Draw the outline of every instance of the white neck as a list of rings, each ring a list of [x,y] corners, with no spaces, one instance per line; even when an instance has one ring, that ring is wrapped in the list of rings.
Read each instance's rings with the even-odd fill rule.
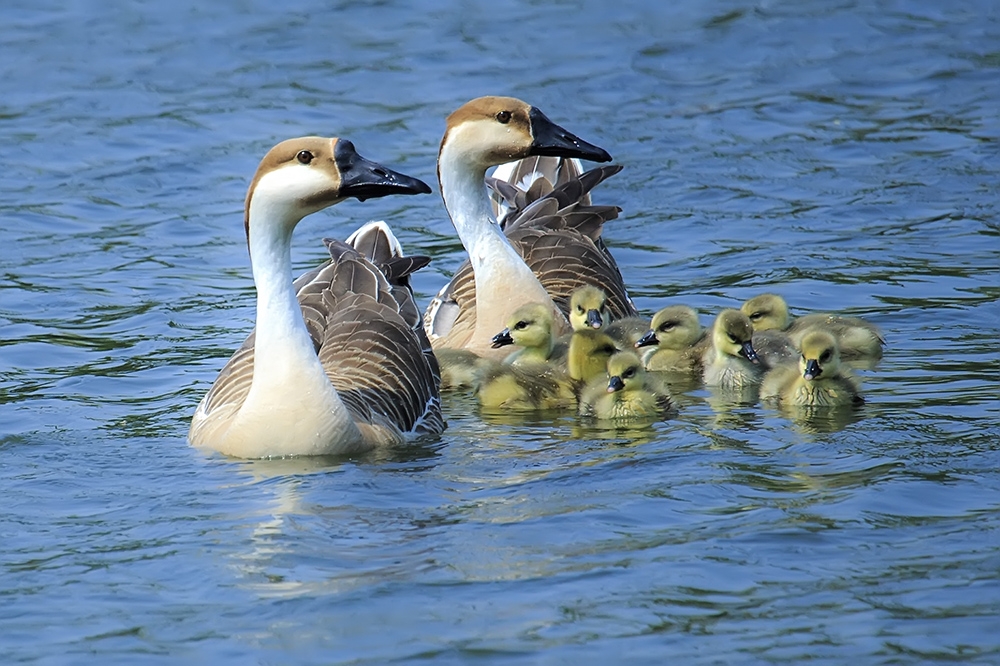
[[[274,455],[334,452],[355,447],[362,437],[352,417],[332,386],[319,360],[301,312],[292,282],[290,247],[292,229],[299,220],[289,214],[286,206],[270,202],[267,197],[259,194],[252,199],[249,214],[249,242],[253,273],[257,291],[254,368],[252,384],[237,421],[247,435],[257,428],[262,445]]]
[[[447,143],[442,147],[439,157],[439,175],[442,197],[457,232],[469,256],[473,269],[476,288],[476,329],[470,347],[489,347],[491,337],[504,328],[507,316],[524,303],[535,302],[546,304],[555,309],[550,297],[536,277],[504,235],[493,216],[484,183],[486,168],[473,164],[466,154]]]

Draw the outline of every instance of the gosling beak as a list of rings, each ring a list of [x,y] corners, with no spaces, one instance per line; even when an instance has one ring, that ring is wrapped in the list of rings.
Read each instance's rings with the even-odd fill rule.
[[[586,324],[590,327],[596,329],[600,329],[603,325],[604,322],[599,310],[592,309],[587,311],[586,318]]]
[[[510,334],[510,328],[506,328],[492,338],[492,343],[491,347],[495,349],[504,346],[514,344],[514,340]]]
[[[637,340],[634,346],[637,348],[658,344],[658,340],[656,336],[655,331],[651,329],[644,334]]]
[[[803,375],[804,379],[811,380],[818,378],[822,373],[822,369],[816,359],[807,360],[805,371]]]
[[[529,114],[532,135],[534,140],[529,150],[529,155],[563,157],[584,159],[599,162],[607,162],[612,160],[611,155],[603,149],[583,140],[551,121],[537,108],[531,107]]]
[[[624,389],[625,385],[621,377],[619,376],[612,376],[609,381],[607,392],[610,393],[616,392]]]
[[[750,341],[746,341],[741,346],[739,353],[745,358],[755,364],[759,364],[760,360]]]
[[[345,139],[338,139],[334,148],[334,157],[341,179],[339,194],[343,198],[354,197],[361,201],[394,194],[411,194],[430,193],[431,189],[427,184],[420,180],[392,170],[380,164],[366,159],[358,154],[352,142]]]

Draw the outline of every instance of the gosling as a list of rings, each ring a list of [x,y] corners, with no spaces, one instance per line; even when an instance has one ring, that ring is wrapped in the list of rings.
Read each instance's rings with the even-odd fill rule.
[[[841,360],[837,340],[828,330],[814,329],[804,334],[801,341],[801,354],[798,364],[789,364],[773,369],[765,375],[761,388],[761,399],[788,405],[811,407],[835,407],[860,404],[864,402],[859,383],[849,370],[841,366]]]
[[[607,381],[598,378],[591,382],[580,395],[579,415],[601,419],[623,419],[662,417],[673,409],[673,403],[668,391],[653,380],[646,372],[638,355],[631,351],[622,351],[613,355],[607,362]]]

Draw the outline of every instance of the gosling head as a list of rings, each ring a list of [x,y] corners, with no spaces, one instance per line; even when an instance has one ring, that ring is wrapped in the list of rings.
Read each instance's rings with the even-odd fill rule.
[[[523,347],[551,347],[552,341],[553,316],[550,308],[538,303],[531,303],[518,307],[508,319],[507,327],[492,338],[492,348],[498,348],[511,344]]]
[[[620,351],[608,358],[607,369],[609,380],[607,391],[611,393],[643,385],[645,370],[639,357],[632,351]]]
[[[718,315],[713,326],[712,338],[715,348],[724,354],[743,357],[755,364],[759,364],[759,359],[752,345],[753,328],[748,318],[740,311],[733,309],[724,309]]]
[[[656,345],[661,349],[681,350],[695,344],[702,334],[702,328],[695,310],[689,306],[675,305],[661,309],[652,317],[650,330],[643,335],[635,344],[636,348],[652,345]]]
[[[605,292],[599,288],[591,285],[586,285],[578,288],[571,294],[569,320],[574,331],[590,329],[603,330],[610,322],[610,312],[607,306],[607,298]]]
[[[336,138],[302,137],[281,142],[272,148],[261,161],[249,187],[245,203],[245,227],[249,240],[251,219],[258,220],[257,213],[271,224],[281,224],[288,233],[302,218],[351,197],[362,200],[396,194],[431,193],[430,188],[423,182],[368,160],[359,155],[350,141]]]
[[[787,303],[784,298],[776,294],[766,293],[754,297],[744,302],[741,307],[741,311],[748,317],[754,329],[758,331],[775,329],[784,331],[791,324]]]
[[[540,110],[520,100],[509,97],[487,96],[471,100],[448,116],[446,131],[441,143],[440,158],[455,159],[472,168],[484,170],[492,166],[531,156],[549,156],[577,158],[606,163],[612,159],[606,151],[581,139],[548,119]]]
[[[801,353],[800,362],[800,368],[803,374],[803,378],[810,381],[835,375],[839,369],[840,363],[840,356],[837,342],[833,335],[826,331],[818,330],[812,330],[804,335],[800,344]]]

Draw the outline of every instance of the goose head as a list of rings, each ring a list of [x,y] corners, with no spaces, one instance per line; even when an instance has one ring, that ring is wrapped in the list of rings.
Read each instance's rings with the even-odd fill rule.
[[[754,297],[744,302],[741,307],[741,311],[747,316],[756,331],[776,329],[785,330],[791,324],[787,303],[783,297],[775,294],[765,293]]]
[[[816,380],[837,375],[840,365],[840,356],[837,342],[833,335],[826,331],[820,330],[814,330],[805,334],[800,343],[801,352],[800,367],[805,380]]]
[[[621,351],[608,358],[607,369],[609,379],[607,392],[611,393],[643,386],[645,374],[645,370],[639,357],[633,351]]]
[[[613,158],[606,151],[581,139],[548,119],[539,109],[515,98],[507,97],[487,96],[471,100],[456,110],[447,118],[446,129],[440,148],[440,157],[456,160],[468,168],[485,171],[489,167],[531,156],[553,156],[583,159],[605,163]]]
[[[575,289],[571,296],[569,320],[574,331],[590,329],[602,330],[610,323],[610,313],[607,307],[607,301],[605,292],[599,288],[591,285],[586,285]]]
[[[430,187],[422,181],[392,170],[359,155],[351,142],[345,139],[314,137],[303,137],[284,141],[273,147],[262,160],[250,184],[245,203],[245,228],[249,240],[251,224],[276,224],[288,234],[303,217],[352,197],[362,200],[396,194],[431,193]]]
[[[664,307],[653,316],[650,330],[641,337],[635,344],[636,348],[652,345],[656,345],[661,349],[679,350],[687,348],[697,342],[702,333],[702,328],[695,310],[689,306],[679,305]]]
[[[755,364],[759,364],[759,359],[752,345],[753,328],[748,317],[738,310],[732,309],[724,309],[719,314],[714,323],[712,333],[712,340],[716,350],[726,355],[743,357]]]
[[[492,338],[492,348],[499,348],[508,345],[515,345],[527,348],[536,348],[551,351],[553,340],[552,330],[553,326],[553,318],[551,309],[541,303],[530,303],[520,307],[512,313],[508,320],[506,328]]]

